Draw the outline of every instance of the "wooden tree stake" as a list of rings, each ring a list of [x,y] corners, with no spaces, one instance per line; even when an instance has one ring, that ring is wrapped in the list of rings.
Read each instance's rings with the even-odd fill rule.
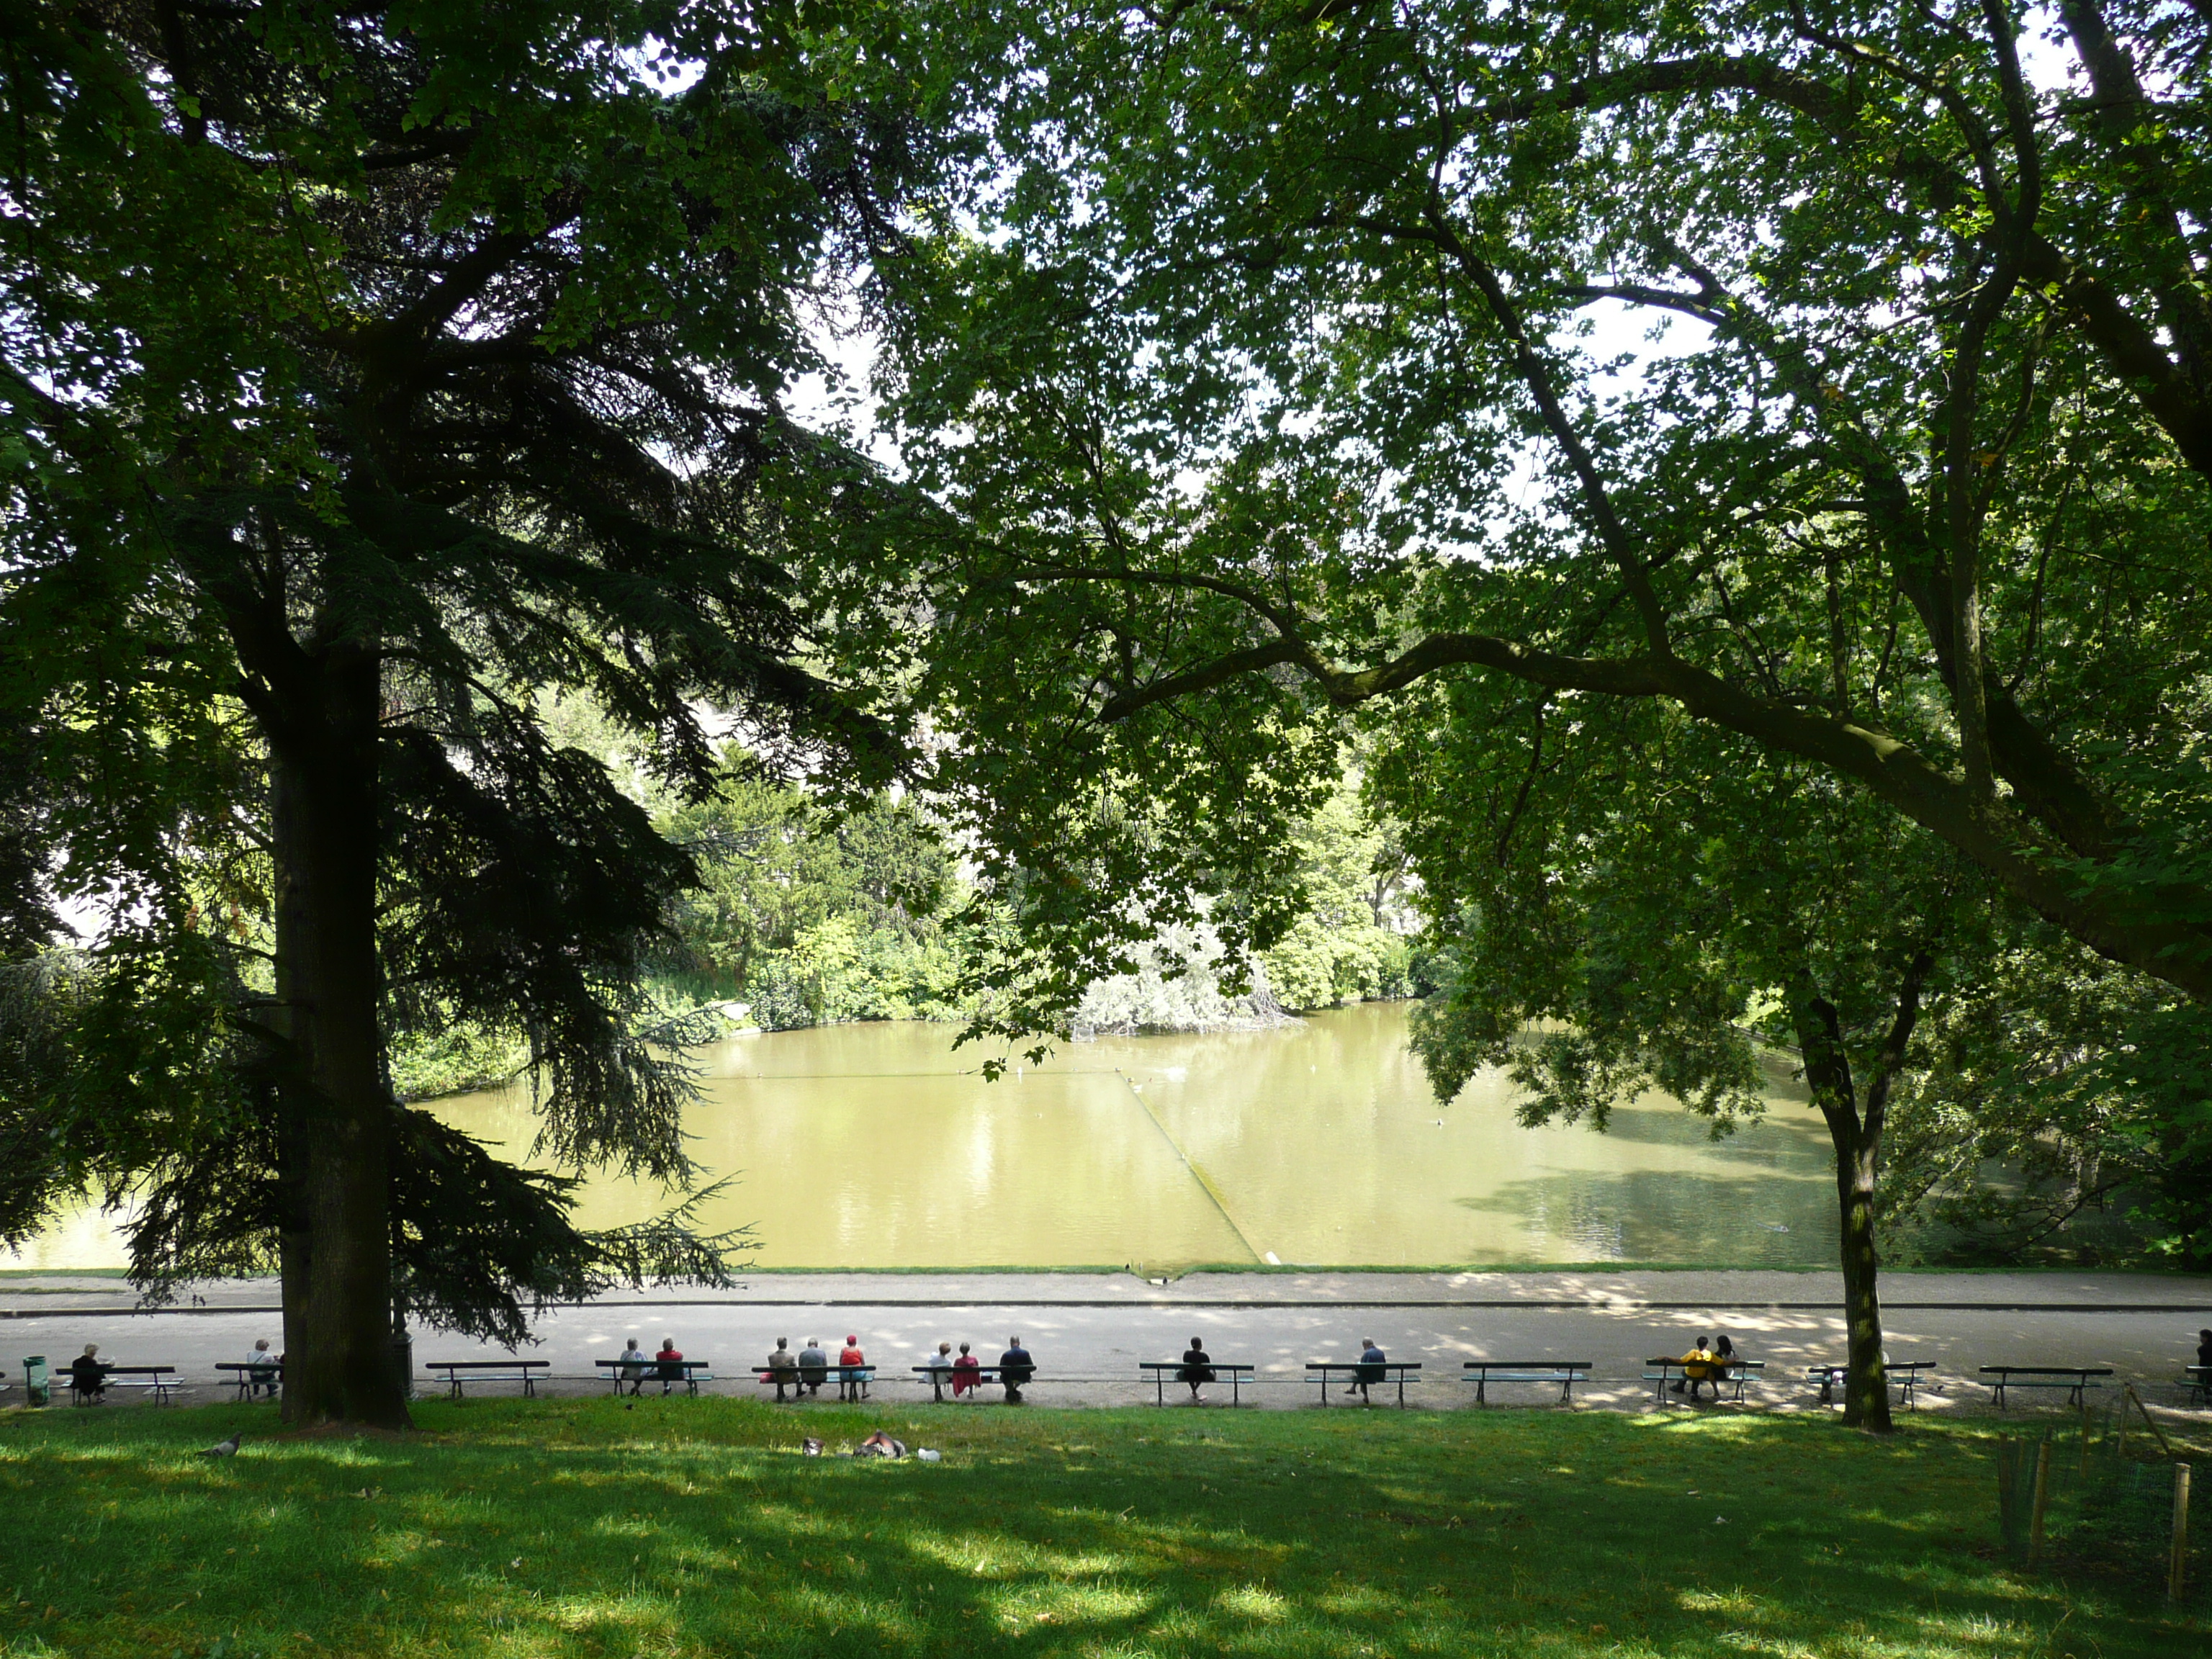
[[[2029,1542],[2029,1565],[2032,1570],[2039,1565],[2044,1551],[2045,1517],[2049,1492],[2049,1478],[2051,1448],[2051,1432],[2047,1430],[2038,1449],[2032,1503]]]
[[[2124,1418],[2124,1402],[2132,1401],[2143,1420],[2157,1438],[2162,1449],[2169,1458],[2173,1456],[2172,1448],[2131,1383],[2123,1384],[2124,1395],[2123,1414]]]
[[[2178,1601],[2183,1595],[2191,1476],[2191,1465],[2178,1462],[2175,1466],[2172,1543],[2167,1589],[2168,1598]]]

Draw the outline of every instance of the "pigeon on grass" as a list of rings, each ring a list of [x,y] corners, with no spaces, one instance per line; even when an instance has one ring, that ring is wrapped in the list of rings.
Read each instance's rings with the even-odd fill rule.
[[[232,1436],[211,1447],[204,1449],[198,1455],[204,1457],[216,1458],[234,1456],[240,1449],[241,1436],[234,1432]]]

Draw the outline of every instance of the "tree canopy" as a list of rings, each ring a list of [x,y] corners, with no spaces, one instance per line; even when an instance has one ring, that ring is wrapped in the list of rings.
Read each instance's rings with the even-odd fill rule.
[[[641,980],[693,866],[589,756],[550,740],[537,711],[541,688],[578,687],[641,740],[672,787],[708,787],[716,757],[703,712],[741,708],[770,751],[839,760],[856,781],[882,778],[898,755],[895,739],[804,668],[805,608],[781,559],[795,515],[831,509],[807,477],[830,453],[782,416],[785,385],[814,362],[802,315],[822,280],[888,245],[891,208],[917,166],[896,112],[852,91],[856,42],[750,4],[179,6],[15,7],[5,21],[9,204],[0,246],[0,454],[9,469],[0,612],[9,730],[24,729],[52,884],[106,911],[74,1040],[46,1046],[52,1087],[9,1103],[52,1143],[10,1218],[87,1185],[156,1182],[138,1238],[145,1270],[275,1261],[284,1276],[289,1412],[304,1419],[404,1418],[387,1354],[398,1247],[428,1310],[511,1328],[509,1292],[652,1265],[647,1240],[583,1242],[567,1229],[560,1183],[509,1171],[393,1103],[385,1060],[391,1034],[464,1022],[527,1040],[548,1155],[572,1170],[605,1164],[683,1188],[683,1062],[654,1045]],[[714,1252],[684,1246],[662,1263],[712,1273]],[[507,1228],[459,1219],[485,1204]]]
[[[1839,1194],[1871,1309],[1873,1175],[1889,1091],[1942,1068],[1911,1048],[1923,1009],[2042,927],[2115,964],[2170,1045],[2148,1062],[2169,1157],[2212,1149],[2212,1105],[2195,1085],[2212,980],[2206,651],[2212,640],[2212,310],[2207,310],[2206,14],[2068,0],[2050,28],[2003,6],[1305,4],[1108,9],[1077,3],[950,13],[947,51],[970,66],[969,118],[994,147],[966,225],[905,260],[886,391],[916,479],[960,527],[865,550],[892,604],[851,611],[843,658],[964,739],[933,758],[936,788],[988,851],[1048,960],[1102,965],[1179,892],[1224,894],[1234,943],[1264,949],[1291,926],[1301,876],[1273,851],[1321,797],[1346,733],[1364,729],[1388,754],[1380,803],[1401,820],[1432,919],[1468,948],[1459,990],[1432,1007],[1427,1054],[1445,1091],[1532,1014],[1577,1023],[1526,1058],[1538,1110],[1590,1110],[1645,1078],[1723,1112],[1751,1086],[1753,1036],[1787,1041],[1838,1136]],[[1872,1408],[1879,1345],[1854,1313],[1854,1396]]]
[[[2203,19],[2169,8],[2066,6],[2061,41],[2036,41],[2002,9],[1484,7],[1021,8],[958,14],[977,124],[998,147],[973,234],[900,267],[913,307],[896,337],[897,404],[915,472],[974,532],[911,542],[901,602],[930,606],[929,662],[897,687],[957,714],[969,739],[940,769],[988,840],[1097,890],[1126,884],[1111,848],[1154,833],[1188,865],[1267,881],[1258,826],[1305,811],[1341,711],[1382,705],[1432,674],[1504,676],[1533,710],[1648,698],[1832,772],[1929,831],[2089,947],[2198,998],[2210,991],[2203,683],[2212,416],[2204,401]],[[1620,319],[1670,325],[1650,347]],[[1069,949],[1099,948],[1071,915]]]

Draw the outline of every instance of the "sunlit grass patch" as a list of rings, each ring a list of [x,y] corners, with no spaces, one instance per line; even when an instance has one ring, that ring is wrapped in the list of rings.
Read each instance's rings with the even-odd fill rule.
[[[1818,1419],[1642,1420],[1607,1413],[1502,1412],[1336,1420],[1271,1412],[1164,1430],[1156,1413],[939,1413],[867,1408],[782,1413],[750,1402],[698,1400],[633,1413],[592,1401],[482,1401],[419,1407],[426,1432],[403,1442],[284,1439],[264,1410],[0,1414],[0,1496],[38,1524],[0,1533],[0,1655],[495,1655],[545,1659],[1051,1656],[1053,1659],[1676,1659],[1734,1652],[1762,1659],[2164,1659],[2208,1643],[2157,1605],[2021,1577],[1989,1553],[1995,1482],[1983,1437],[1935,1425],[1875,1443]],[[845,1446],[879,1425],[945,1453],[939,1466],[799,1456],[802,1432]],[[241,1456],[210,1465],[191,1455],[241,1421],[252,1426]]]
[[[1158,1598],[1124,1586],[1103,1583],[1084,1584],[1030,1584],[994,1598],[994,1610],[1004,1627],[1016,1630],[1031,1624],[1051,1623],[1063,1627],[1127,1622],[1150,1611]]]
[[[1218,1593],[1214,1603],[1224,1611],[1236,1616],[1270,1623],[1280,1622],[1286,1615],[1291,1606],[1285,1598],[1263,1586],[1249,1584],[1232,1587]]]

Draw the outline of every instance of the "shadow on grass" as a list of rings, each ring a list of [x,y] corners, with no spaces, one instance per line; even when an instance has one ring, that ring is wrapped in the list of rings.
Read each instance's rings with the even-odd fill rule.
[[[1653,1419],[1516,1411],[1402,1419],[1273,1413],[1184,1425],[1144,1412],[956,1413],[915,1407],[783,1412],[744,1401],[426,1404],[421,1435],[404,1441],[287,1439],[252,1407],[0,1416],[0,1486],[18,1523],[0,1533],[7,1655],[509,1654],[1261,1656],[1706,1654],[2171,1656],[2205,1637],[2150,1601],[2024,1579],[1990,1558],[1995,1490],[1985,1438],[1971,1430],[1929,1425],[1877,1443],[1814,1419]],[[801,1457],[800,1435],[854,1442],[875,1425],[945,1451],[939,1465]],[[234,1460],[201,1460],[192,1451],[241,1426],[247,1441]]]

